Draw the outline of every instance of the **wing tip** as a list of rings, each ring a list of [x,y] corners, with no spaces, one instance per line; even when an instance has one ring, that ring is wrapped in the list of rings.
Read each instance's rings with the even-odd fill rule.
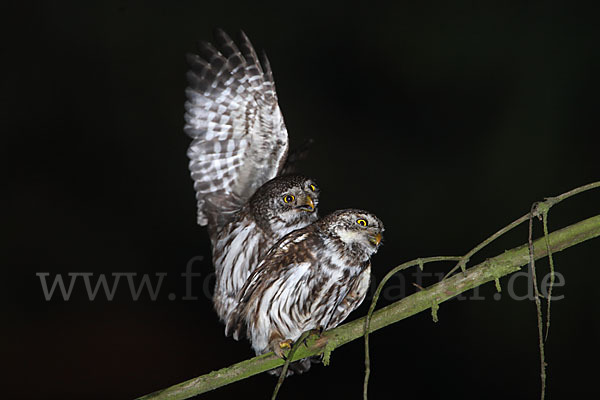
[[[214,27],[212,33],[213,37],[218,40],[227,42],[232,40],[225,30],[219,27]]]

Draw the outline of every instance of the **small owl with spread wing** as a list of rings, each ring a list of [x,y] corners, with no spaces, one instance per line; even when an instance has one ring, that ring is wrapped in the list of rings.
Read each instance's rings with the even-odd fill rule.
[[[239,48],[224,31],[216,30],[214,47],[211,43],[200,43],[200,55],[188,55],[190,70],[187,74],[185,132],[194,139],[188,149],[189,165],[196,193],[199,225],[208,227],[213,249],[213,261],[216,273],[215,293],[213,299],[218,316],[225,322],[232,309],[238,291],[272,245],[291,231],[304,227],[317,219],[318,189],[314,180],[299,176],[281,176],[288,155],[288,135],[278,103],[271,69],[268,60],[263,55],[262,64],[247,36],[241,31]]]
[[[245,333],[257,355],[273,351],[282,357],[284,348],[289,348],[291,343],[299,338],[303,332],[315,329],[329,330],[341,323],[365,298],[370,282],[370,257],[378,250],[384,229],[383,223],[374,215],[364,211],[351,209],[334,212],[302,229],[294,231],[286,236],[271,249],[260,264],[250,276],[238,295],[238,304],[227,320],[226,334],[232,334],[236,341]],[[304,359],[289,367],[296,372],[302,372],[310,368],[310,360]]]

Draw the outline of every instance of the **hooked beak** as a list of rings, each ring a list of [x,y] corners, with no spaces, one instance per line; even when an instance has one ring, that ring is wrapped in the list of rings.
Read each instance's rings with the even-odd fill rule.
[[[370,242],[375,245],[378,246],[380,243],[382,239],[382,235],[381,233],[377,233],[376,235],[370,237]]]
[[[306,195],[305,202],[299,206],[299,208],[305,211],[312,212],[314,212],[315,208],[314,202],[312,198],[308,195]]]

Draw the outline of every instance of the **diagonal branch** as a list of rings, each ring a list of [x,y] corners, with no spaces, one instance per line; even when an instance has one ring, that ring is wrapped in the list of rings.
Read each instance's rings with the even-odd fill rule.
[[[526,244],[501,254],[467,270],[464,274],[457,274],[401,300],[380,309],[372,314],[369,331],[372,332],[433,307],[459,294],[481,285],[517,271],[523,266],[529,263],[528,245]],[[139,399],[185,399],[232,383],[282,365],[283,360],[269,353],[233,365],[144,396]],[[600,236],[600,214],[551,233],[546,238],[541,238],[533,242],[534,259],[546,257],[549,251],[555,253],[580,243]],[[292,361],[298,360],[313,355],[324,354],[325,360],[330,356],[331,351],[357,338],[362,338],[365,332],[365,316],[324,333],[321,338],[309,338],[306,346],[300,346],[294,355]],[[419,260],[414,261],[419,265]]]

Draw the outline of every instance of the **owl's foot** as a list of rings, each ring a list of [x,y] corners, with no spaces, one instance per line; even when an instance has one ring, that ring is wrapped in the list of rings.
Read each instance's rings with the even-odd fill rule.
[[[286,350],[290,351],[293,342],[290,338],[286,340],[280,341],[274,346],[272,346],[274,352],[277,356],[286,360],[287,358],[284,351]]]

